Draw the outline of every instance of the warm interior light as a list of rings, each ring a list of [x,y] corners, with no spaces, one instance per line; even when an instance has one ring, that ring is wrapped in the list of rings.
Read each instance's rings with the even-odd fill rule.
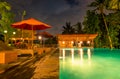
[[[80,41],[81,45],[83,42],[84,41]]]
[[[88,44],[90,44],[90,41],[87,41]]]
[[[72,44],[75,42],[71,41]]]
[[[16,40],[14,37],[13,40]]]
[[[29,39],[27,38],[26,38],[27,40]]]
[[[40,40],[43,38],[40,36],[37,38]]]
[[[4,33],[7,33],[7,30],[4,30]]]
[[[65,41],[61,42],[64,44],[65,44]]]
[[[13,32],[14,36],[16,33],[17,32]]]
[[[19,38],[22,40],[24,38]]]

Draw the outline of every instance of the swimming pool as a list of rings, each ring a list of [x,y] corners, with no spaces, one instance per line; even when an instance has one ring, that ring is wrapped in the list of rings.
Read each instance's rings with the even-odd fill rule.
[[[90,57],[88,54],[88,49],[82,49],[83,54],[80,53],[82,52],[78,50],[74,50],[74,57],[72,56],[70,52],[71,52],[70,50],[66,51],[65,54],[65,58],[61,58],[60,61],[60,79],[120,79],[120,49],[114,49],[110,50],[112,49],[102,48],[93,48],[95,49],[90,49],[89,51]]]

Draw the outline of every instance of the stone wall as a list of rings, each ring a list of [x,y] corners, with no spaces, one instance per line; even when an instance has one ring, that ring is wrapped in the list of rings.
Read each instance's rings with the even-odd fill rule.
[[[0,64],[4,64],[12,62],[17,60],[17,53],[14,51],[1,51],[0,54]]]

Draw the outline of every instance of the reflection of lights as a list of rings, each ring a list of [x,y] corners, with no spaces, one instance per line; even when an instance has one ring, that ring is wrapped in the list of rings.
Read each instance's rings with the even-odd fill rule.
[[[89,48],[87,52],[88,56],[88,60],[92,59],[91,58],[91,53]]]
[[[88,44],[90,44],[90,41],[87,41]]]
[[[80,60],[83,61],[83,49],[80,49]]]
[[[63,61],[65,61],[65,50],[63,48]]]
[[[63,61],[62,63],[62,67],[64,70],[66,63],[65,65],[65,61]]]
[[[61,55],[60,57],[59,55],[59,59],[62,59]]]
[[[69,67],[67,66],[71,67],[78,68],[78,67],[83,69],[87,69],[87,68],[92,66],[93,62],[92,64],[91,56],[91,52],[92,53],[90,48],[87,49],[87,54],[88,58],[87,59],[85,58],[84,60],[84,53],[86,57],[86,55],[82,48],[80,48],[78,49],[79,53],[79,57],[76,57],[76,55],[73,55],[76,53],[76,49],[72,49],[74,48],[70,49],[70,52],[68,52],[72,54],[71,55],[70,57],[66,57],[66,60],[65,57],[65,50],[67,49],[62,49],[62,56],[60,58],[64,59],[62,61],[62,68],[66,68],[66,66]],[[61,64],[61,59],[60,62]],[[66,54],[66,56],[67,56],[67,55]]]
[[[61,42],[64,44],[65,44],[65,41]]]
[[[88,61],[88,65],[91,66],[91,61]]]
[[[72,62],[74,62],[74,49],[71,49],[72,58]]]
[[[60,48],[59,53],[59,58],[62,59],[62,53]]]

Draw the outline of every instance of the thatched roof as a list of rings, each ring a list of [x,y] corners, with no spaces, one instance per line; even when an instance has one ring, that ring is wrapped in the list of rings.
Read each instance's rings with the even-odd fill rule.
[[[61,41],[72,41],[77,40],[75,41],[79,40],[81,41],[94,40],[96,38],[97,34],[62,34],[58,35],[58,40]]]

